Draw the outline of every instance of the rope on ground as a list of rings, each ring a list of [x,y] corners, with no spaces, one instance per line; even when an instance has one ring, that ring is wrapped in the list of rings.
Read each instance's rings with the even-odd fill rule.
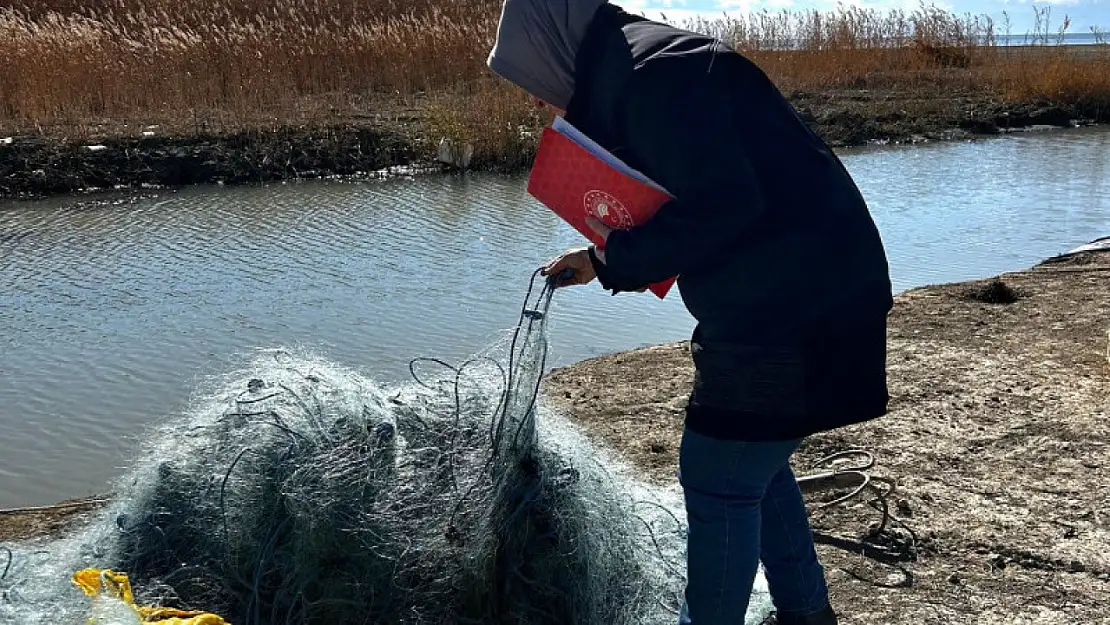
[[[891,544],[869,545],[892,557],[903,558],[910,556],[915,552],[918,541],[916,533],[906,522],[892,513],[888,502],[898,487],[892,479],[871,475],[876,460],[871,452],[861,449],[850,449],[829,455],[815,462],[813,468],[818,472],[798,477],[797,481],[803,493],[808,494],[848,489],[847,493],[828,501],[813,505],[814,511],[823,511],[838,506],[843,506],[851,501],[863,499],[866,493],[872,494],[871,498],[864,501],[866,505],[880,514],[879,522],[868,530],[867,539],[872,540],[886,538]],[[890,535],[889,529],[892,524],[907,532],[905,537]],[[853,464],[849,461],[853,456],[860,457],[863,461]]]

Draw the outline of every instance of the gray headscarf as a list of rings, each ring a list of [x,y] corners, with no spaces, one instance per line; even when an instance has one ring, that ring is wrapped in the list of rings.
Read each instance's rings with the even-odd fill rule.
[[[495,45],[487,60],[491,70],[533,95],[558,108],[565,109],[573,96],[576,52],[597,10],[607,0],[506,0],[503,7]]]

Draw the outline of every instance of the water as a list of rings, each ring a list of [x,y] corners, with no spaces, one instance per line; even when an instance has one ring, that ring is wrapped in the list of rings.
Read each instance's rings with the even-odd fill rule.
[[[996,35],[996,45],[1005,46],[1048,45],[1096,45],[1108,43],[1107,37],[1094,32],[1079,32],[1065,33],[1062,37],[1053,29],[1046,35],[1043,30],[1038,33],[1033,33],[1017,35]]]
[[[384,381],[406,379],[409,358],[426,354],[456,361],[488,344],[515,322],[531,271],[556,252],[579,243],[576,234],[527,195],[523,177],[467,176],[364,183],[312,183],[253,188],[196,188],[117,204],[64,199],[0,206],[0,460],[0,507],[43,504],[98,491],[132,459],[132,440],[147,424],[181,413],[200,377],[221,373],[238,353],[261,347],[302,345]],[[1084,130],[1026,133],[979,142],[850,151],[844,159],[869,200],[887,246],[896,290],[932,283],[970,279],[1026,267],[1046,257],[1110,233],[1110,130]],[[649,294],[611,297],[594,286],[559,292],[550,325],[554,366],[616,350],[687,338],[693,326],[676,293],[661,302]]]

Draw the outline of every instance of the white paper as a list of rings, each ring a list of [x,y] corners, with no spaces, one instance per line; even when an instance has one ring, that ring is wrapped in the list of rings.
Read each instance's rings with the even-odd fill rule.
[[[556,116],[552,125],[553,129],[567,137],[619,171],[662,192],[670,194],[664,188],[640,172],[632,168],[584,134],[561,116]]]

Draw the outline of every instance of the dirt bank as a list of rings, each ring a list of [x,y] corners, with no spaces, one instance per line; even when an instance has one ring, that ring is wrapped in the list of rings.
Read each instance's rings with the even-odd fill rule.
[[[292,127],[224,133],[169,134],[164,136],[94,135],[78,141],[51,135],[13,137],[9,145],[0,140],[0,197],[31,197],[105,189],[178,186],[196,184],[249,184],[288,179],[357,175],[420,160],[415,141],[392,130],[352,124],[321,127]]]
[[[917,289],[898,296],[889,331],[890,415],[875,422],[811,438],[796,457],[795,468],[804,473],[824,454],[860,447],[876,454],[875,474],[898,481],[891,512],[911,529],[916,538],[895,523],[876,535],[870,529],[881,515],[861,503],[814,512],[814,521],[836,604],[846,625],[990,623],[1110,623],[1105,607],[1110,604],[1110,422],[1106,421],[1110,403],[1110,253],[1090,253],[988,281]],[[693,375],[685,346],[679,343],[599,358],[553,372],[546,384],[546,394],[588,428],[599,441],[620,451],[653,479],[673,484],[684,400]]]
[[[967,90],[961,91],[938,87],[935,91],[918,88],[913,89],[867,90],[848,90],[832,92],[791,94],[790,99],[803,118],[833,147],[857,146],[872,143],[910,143],[924,141],[963,139],[1001,134],[1033,127],[1069,127],[1110,121],[1110,112],[1095,104],[1060,105],[1047,102],[1006,102],[981,91]]]
[[[115,122],[106,126],[27,130],[7,136],[0,130],[0,198],[24,198],[118,188],[160,187],[210,183],[253,184],[279,180],[356,175],[397,166],[434,166],[439,139],[416,111],[400,110],[346,116],[338,113],[330,121],[284,126],[268,121],[263,129],[222,132],[160,124],[152,131],[147,124]],[[1063,106],[1046,103],[1006,103],[987,93],[913,89],[849,90],[817,93],[797,92],[789,96],[807,122],[835,148],[878,142],[892,143],[955,139],[996,134],[1007,130],[1042,125],[1062,127],[1108,121],[1110,111],[1094,105]],[[490,155],[480,167],[505,171],[531,161],[528,154]]]
[[[865,448],[876,455],[875,475],[896,480],[898,489],[891,501],[891,513],[899,520],[875,532],[879,514],[859,501],[812,513],[833,596],[846,625],[1002,623],[1069,624],[1110,623],[1104,608],[1110,604],[1110,427],[1106,417],[1110,406],[1110,253],[1092,252],[1050,262],[994,280],[919,288],[897,297],[889,331],[892,413],[876,422],[812,437],[794,459],[798,473],[806,473],[821,456],[850,448]],[[673,485],[683,403],[693,374],[684,344],[671,344],[603,357],[554,371],[544,384],[545,397],[586,427],[599,444],[614,448],[656,482]],[[57,534],[83,521],[95,504],[0,514],[0,541]]]

